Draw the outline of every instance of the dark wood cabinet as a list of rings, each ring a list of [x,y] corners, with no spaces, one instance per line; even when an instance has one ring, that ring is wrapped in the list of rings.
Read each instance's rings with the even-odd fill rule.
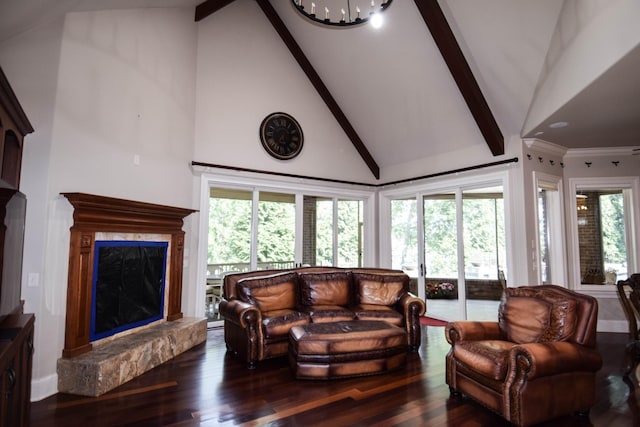
[[[25,114],[12,89],[2,69],[0,67],[0,187],[19,189],[24,136],[33,132],[34,130]]]
[[[29,426],[32,364],[34,335],[34,322],[35,318],[33,314],[14,314],[6,317],[0,326],[0,427]]]
[[[29,425],[33,351],[35,318],[33,314],[24,314],[21,293],[24,220],[26,212],[26,197],[19,191],[22,154],[24,137],[34,131],[0,67],[0,427],[21,427]]]

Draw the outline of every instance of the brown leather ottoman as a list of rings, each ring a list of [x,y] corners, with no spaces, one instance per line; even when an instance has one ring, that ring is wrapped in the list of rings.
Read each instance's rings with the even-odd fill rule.
[[[339,321],[341,322],[315,323],[292,327],[289,334],[289,360],[296,379],[329,379],[378,374],[402,367],[406,361],[407,341],[405,330],[382,321]]]

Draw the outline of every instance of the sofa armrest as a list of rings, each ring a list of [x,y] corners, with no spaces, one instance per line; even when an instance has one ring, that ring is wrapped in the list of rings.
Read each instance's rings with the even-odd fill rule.
[[[400,298],[397,304],[397,310],[403,314],[409,349],[416,352],[419,348],[421,343],[421,336],[420,317],[426,312],[426,303],[422,300],[409,292],[405,292]]]
[[[486,321],[455,321],[447,324],[445,328],[445,335],[448,342],[452,345],[459,341],[472,340],[493,340],[504,339],[504,336],[500,330],[498,322]]]
[[[421,299],[409,292],[405,292],[399,299],[398,302],[398,306],[402,314],[407,318],[411,316],[417,316],[418,320],[420,316],[424,314],[426,310],[426,303]]]
[[[230,300],[221,300],[219,307],[220,313],[225,322],[225,342],[228,348],[246,360],[249,369],[253,369],[257,361],[264,357],[264,338],[261,325],[262,319],[260,310],[255,306],[236,299]]]
[[[219,305],[220,314],[225,320],[240,326],[243,328],[248,328],[252,325],[256,330],[260,330],[257,326],[261,323],[261,312],[256,306],[236,299],[231,300],[222,300]]]
[[[510,365],[509,382],[518,377],[523,377],[529,380],[541,377],[570,372],[597,372],[602,366],[602,358],[596,349],[569,342],[544,342],[540,343],[530,343],[518,345],[511,349],[510,356]]]

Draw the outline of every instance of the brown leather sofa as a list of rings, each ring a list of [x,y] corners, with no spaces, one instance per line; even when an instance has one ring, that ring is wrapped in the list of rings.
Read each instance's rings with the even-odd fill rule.
[[[474,399],[516,425],[527,426],[565,415],[577,413],[587,414],[595,401],[595,375],[602,365],[602,359],[596,348],[597,301],[593,297],[577,293],[555,285],[505,288],[500,305],[498,322],[462,321],[449,323],[444,331],[451,348],[446,357],[446,381],[454,395],[462,393]]]
[[[407,333],[407,348],[417,352],[421,339],[419,318],[426,310],[425,302],[409,293],[409,277],[401,271],[380,269],[345,269],[329,267],[309,267],[287,270],[268,270],[231,274],[224,277],[222,301],[219,306],[224,322],[225,341],[228,349],[234,352],[253,368],[256,362],[288,354],[289,331],[293,326],[314,323],[353,320],[379,320],[405,329]]]

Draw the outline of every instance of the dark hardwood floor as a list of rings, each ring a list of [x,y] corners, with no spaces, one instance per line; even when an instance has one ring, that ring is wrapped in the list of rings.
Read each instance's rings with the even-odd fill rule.
[[[423,326],[423,343],[418,354],[410,354],[406,369],[389,374],[333,381],[301,381],[293,379],[285,359],[266,361],[251,372],[231,354],[226,353],[221,329],[211,329],[208,334],[208,341],[145,374],[98,398],[58,394],[32,404],[31,423],[32,427],[75,426],[88,427],[111,426],[211,426],[221,425],[318,426],[503,426],[511,425],[469,399],[450,397],[444,378],[444,357],[448,349],[442,327]],[[604,360],[604,365],[597,378],[597,401],[588,418],[576,416],[559,419],[543,424],[547,426],[640,426],[639,391],[632,388],[622,378],[626,334],[600,333],[597,338]]]

